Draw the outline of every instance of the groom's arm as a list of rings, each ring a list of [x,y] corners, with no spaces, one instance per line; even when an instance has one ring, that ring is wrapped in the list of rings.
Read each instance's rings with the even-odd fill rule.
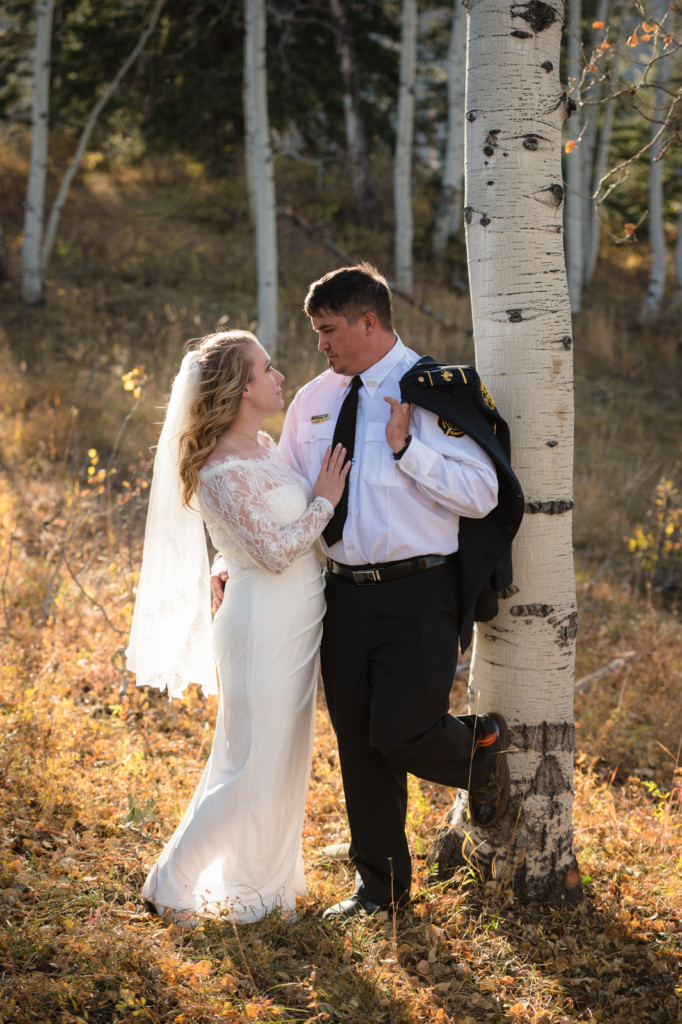
[[[211,567],[211,572],[210,583],[213,602],[212,606],[214,614],[217,612],[221,605],[224,597],[225,584],[229,577],[222,555],[218,553],[215,558]]]

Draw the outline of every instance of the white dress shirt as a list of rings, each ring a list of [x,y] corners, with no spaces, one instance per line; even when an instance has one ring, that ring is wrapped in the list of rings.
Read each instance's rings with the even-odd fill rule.
[[[497,475],[492,461],[472,438],[447,435],[435,414],[412,405],[410,424],[411,444],[400,460],[395,460],[385,434],[391,408],[384,395],[400,400],[399,380],[419,357],[397,338],[393,348],[378,362],[360,375],[364,386],[359,389],[354,458],[350,474],[348,514],[341,539],[330,548],[322,541],[325,553],[338,562],[351,565],[374,564],[405,559],[424,554],[448,554],[458,549],[459,515],[483,519],[497,504]],[[331,445],[337,417],[351,379],[329,369],[298,391],[287,413],[278,450],[283,459],[313,484],[318,476],[325,450]]]

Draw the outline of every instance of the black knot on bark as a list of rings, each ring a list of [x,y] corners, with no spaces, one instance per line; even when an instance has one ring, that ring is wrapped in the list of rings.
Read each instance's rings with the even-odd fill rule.
[[[547,60],[540,65],[548,74],[554,69],[554,65],[551,61]]]
[[[524,4],[518,4],[512,7],[512,17],[519,17],[528,22],[536,34],[548,28],[556,21],[558,16],[556,10],[551,6],[541,0],[529,0],[529,2]]]
[[[489,225],[491,221],[490,220],[485,214],[484,216],[482,216],[480,220],[480,224],[485,227]]]
[[[472,207],[468,206],[464,208],[463,214],[465,221],[467,225],[471,224],[473,213],[474,211]]]
[[[494,147],[490,145],[486,145],[483,150],[485,155],[489,157],[493,156],[494,154]]]
[[[529,134],[525,136],[522,144],[525,149],[531,151],[538,151],[540,143],[540,139],[537,135]]]
[[[478,110],[468,110],[465,116],[467,121],[473,122],[477,119],[478,115]]]
[[[519,30],[514,30],[509,34],[513,37],[523,39],[528,39],[533,37],[532,33]]]
[[[510,309],[506,311],[509,322],[513,323],[522,322],[523,320],[522,309]]]
[[[561,338],[560,341],[563,346],[565,350],[570,350],[572,346],[572,340],[571,336],[567,335]]]
[[[564,191],[563,186],[557,183],[553,183],[545,188],[541,189],[536,193],[534,198],[538,201],[552,208],[558,208],[562,205],[564,198]]]

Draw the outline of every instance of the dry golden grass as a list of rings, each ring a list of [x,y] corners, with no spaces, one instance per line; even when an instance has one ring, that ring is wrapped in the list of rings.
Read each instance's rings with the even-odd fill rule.
[[[219,921],[188,933],[148,916],[138,896],[145,873],[188,801],[210,746],[216,702],[193,694],[180,704],[127,686],[122,659],[140,550],[153,420],[186,337],[211,329],[222,315],[247,327],[253,314],[253,270],[238,186],[199,185],[186,165],[178,169],[85,175],[66,210],[62,255],[53,262],[47,307],[26,311],[18,301],[17,208],[9,206],[10,280],[2,286],[5,332],[0,334],[0,629],[3,655],[0,670],[0,965],[0,1024],[163,1022],[327,1021],[458,1024],[674,1023],[682,1012],[682,778],[680,774],[682,633],[675,604],[640,592],[625,538],[646,515],[658,474],[679,459],[681,412],[672,332],[657,338],[632,328],[620,278],[614,277],[615,304],[604,307],[594,299],[576,325],[577,398],[576,527],[579,608],[575,840],[586,900],[573,910],[518,904],[504,887],[463,873],[446,885],[429,878],[424,856],[453,796],[444,788],[412,781],[409,828],[416,869],[414,900],[398,924],[379,919],[332,931],[321,926],[320,910],[351,888],[345,869],[320,857],[322,846],[347,837],[337,752],[321,697],[304,843],[309,890],[294,926],[275,918],[237,929]],[[281,359],[290,392],[320,366],[299,308],[306,281],[337,263],[324,249],[283,222],[284,250],[296,253],[296,266],[288,266]],[[467,333],[448,335],[410,307],[396,302],[400,330],[416,346],[462,362],[474,358]],[[435,280],[424,286],[425,301],[467,326],[466,301]],[[122,388],[121,375],[141,363],[151,376],[138,403]],[[388,264],[385,242],[357,237],[344,246],[374,245],[370,257]],[[14,162],[4,196],[20,197],[21,160]],[[580,336],[591,331],[600,341],[587,352]],[[453,697],[464,703],[461,678]]]

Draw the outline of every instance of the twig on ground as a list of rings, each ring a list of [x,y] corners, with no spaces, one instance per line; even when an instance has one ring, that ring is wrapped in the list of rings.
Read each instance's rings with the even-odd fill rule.
[[[628,660],[636,656],[636,651],[629,651],[622,654],[611,662],[606,666],[576,681],[574,688],[575,692],[582,692],[595,680],[608,673],[620,671],[625,665]]]
[[[89,601],[100,611],[109,627],[119,635],[125,635],[126,631],[120,629],[113,624],[103,606],[89,593],[85,589],[71,567],[65,555],[63,555],[63,561],[66,569],[78,588]]]

